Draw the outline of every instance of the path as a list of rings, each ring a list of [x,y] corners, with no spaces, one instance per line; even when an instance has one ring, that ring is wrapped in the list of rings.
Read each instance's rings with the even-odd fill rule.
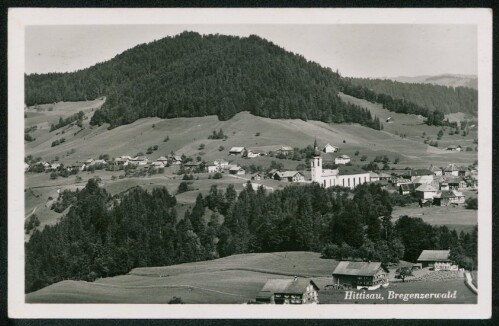
[[[470,290],[476,294],[478,294],[478,290],[472,282],[472,278],[470,273],[469,272],[465,272],[466,282],[465,280],[466,285],[470,288]]]

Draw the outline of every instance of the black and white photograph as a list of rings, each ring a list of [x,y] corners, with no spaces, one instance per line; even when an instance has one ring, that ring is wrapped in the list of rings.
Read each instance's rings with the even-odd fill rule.
[[[190,9],[136,10],[128,9],[15,9],[9,18],[9,99],[9,156],[9,285],[10,315],[29,317],[153,317],[255,318],[275,314],[276,318],[349,318],[365,310],[365,317],[428,318],[487,318],[491,311],[491,246],[492,16],[487,10],[417,9],[366,10]],[[437,303],[446,309],[424,309]]]

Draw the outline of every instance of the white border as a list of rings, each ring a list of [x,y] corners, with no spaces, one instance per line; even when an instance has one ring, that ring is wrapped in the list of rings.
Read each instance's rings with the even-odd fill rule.
[[[492,237],[492,159],[491,155],[492,143],[492,10],[486,9],[238,9],[28,9],[10,8],[8,14],[8,171],[8,235],[8,315],[12,318],[243,318],[247,319],[256,318],[413,318],[417,319],[438,318],[461,318],[466,319],[491,317]],[[28,25],[147,25],[170,24],[472,24],[477,25],[478,40],[479,130],[479,250],[478,254],[480,267],[478,282],[479,293],[477,304],[435,305],[319,305],[287,306],[253,305],[214,305],[101,304],[26,304],[24,290],[24,250],[23,219],[19,217],[24,215],[24,174],[22,168],[24,157],[23,131],[24,83],[24,28]]]

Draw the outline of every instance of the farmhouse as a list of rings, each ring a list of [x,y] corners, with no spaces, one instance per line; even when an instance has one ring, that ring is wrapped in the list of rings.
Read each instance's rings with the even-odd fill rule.
[[[448,182],[444,181],[442,182],[440,182],[439,186],[439,190],[449,190],[449,186]]]
[[[256,181],[263,180],[265,178],[264,174],[260,172],[256,173],[251,176],[251,180],[258,180]]]
[[[340,164],[346,164],[350,162],[351,160],[349,156],[345,155],[342,155],[336,158],[335,159],[335,164],[339,165]]]
[[[447,181],[449,186],[449,190],[456,190],[465,189],[467,185],[466,181],[465,181],[461,178],[448,178]]]
[[[295,151],[294,150],[292,147],[288,146],[283,146],[277,150],[279,153],[284,154],[286,155],[291,154]]]
[[[415,193],[416,188],[415,185],[416,184],[408,183],[403,183],[405,184],[400,184],[399,189],[399,193],[402,195],[409,195]]]
[[[442,190],[444,191],[441,191],[437,192],[433,199],[433,204],[440,206],[447,206],[453,204],[461,204],[465,202],[465,196],[460,192],[454,190],[450,191]]]
[[[182,162],[182,157],[178,155],[170,155],[169,158],[170,164],[175,165],[180,165]]]
[[[421,263],[423,268],[428,267],[432,267],[436,270],[447,270],[451,268],[451,261],[449,258],[450,254],[450,250],[423,250],[416,262]]]
[[[315,155],[311,161],[311,176],[312,182],[316,182],[326,188],[336,186],[348,187],[352,189],[359,185],[370,181],[370,173],[353,167],[343,167],[339,169],[322,169],[322,159],[319,155]]]
[[[449,151],[462,151],[462,147],[459,145],[449,145],[446,150]]]
[[[300,182],[305,181],[304,175],[300,172],[296,171],[285,171],[281,172],[276,172],[273,177],[273,179],[290,182]]]
[[[388,174],[384,173],[379,173],[378,176],[380,181],[390,181],[392,178],[392,176]]]
[[[443,173],[441,168],[437,167],[433,165],[430,165],[429,170],[436,176],[442,176]]]
[[[412,180],[413,181],[411,182],[417,186],[419,186],[423,184],[432,184],[434,180],[433,175],[427,175],[423,176],[417,177]]]
[[[459,168],[454,164],[449,164],[443,171],[443,175],[446,176],[459,176]]]
[[[310,304],[319,303],[318,296],[319,287],[310,279],[294,277],[294,279],[269,279],[265,284],[256,297],[256,301],[260,303],[279,304]]]
[[[261,156],[265,156],[266,154],[266,153],[262,151],[252,150],[248,150],[247,152],[247,156],[245,157],[250,158],[255,158]]]
[[[371,182],[376,182],[380,180],[379,176],[378,174],[373,172],[369,172]]]
[[[400,185],[412,183],[410,179],[402,178],[394,178],[396,179],[392,179],[392,185],[396,187],[400,187]]]
[[[207,165],[206,164],[206,169],[208,173],[214,173],[218,171],[219,169],[218,165],[216,165],[212,163]]]
[[[229,163],[228,161],[221,159],[217,160],[216,159],[213,163],[216,165],[218,165],[219,169],[222,170],[228,167]]]
[[[245,170],[242,167],[238,166],[233,166],[235,167],[231,167],[229,171],[230,174],[239,175],[243,175],[245,174]]]
[[[229,154],[232,155],[242,155],[245,150],[245,148],[243,147],[233,147],[229,150]]]
[[[415,169],[410,171],[410,175],[411,181],[413,181],[417,178],[425,176],[431,176],[431,178],[434,174],[433,172],[427,169]]]
[[[376,289],[383,285],[384,286],[388,285],[388,281],[387,277],[389,272],[387,268],[380,262],[361,262],[341,261],[337,266],[332,274],[333,278],[333,284],[343,285],[359,289],[366,288],[370,290]]]
[[[427,184],[423,184],[421,185],[415,189],[415,191],[417,198],[424,200],[432,199],[435,195],[437,193],[437,189],[432,186],[432,185]]]
[[[338,147],[334,146],[333,146],[328,143],[329,144],[326,144],[323,150],[326,153],[331,153],[336,152],[340,149]]]
[[[164,162],[165,165],[168,160],[166,157],[162,156],[158,158],[157,161],[162,162]]]

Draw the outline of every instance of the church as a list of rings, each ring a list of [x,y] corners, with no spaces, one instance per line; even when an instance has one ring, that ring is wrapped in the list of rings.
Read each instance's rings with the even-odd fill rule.
[[[368,182],[370,182],[370,173],[353,167],[346,166],[335,169],[323,169],[322,158],[316,154],[311,161],[311,174],[312,182],[316,182],[325,188],[337,186],[347,187],[353,189],[358,185]]]

